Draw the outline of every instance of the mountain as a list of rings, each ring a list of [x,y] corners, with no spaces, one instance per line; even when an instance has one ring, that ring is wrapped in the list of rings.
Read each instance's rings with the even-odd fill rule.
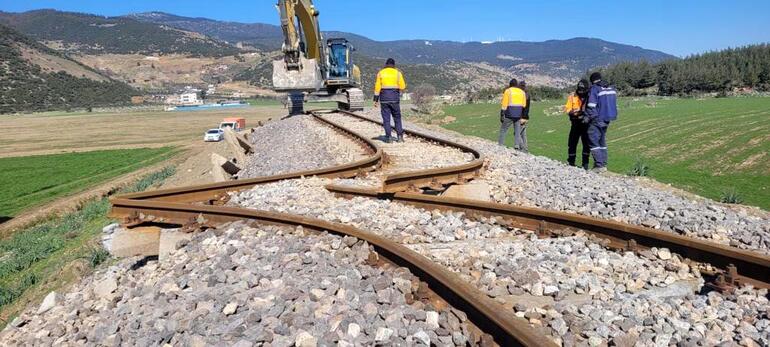
[[[588,70],[621,62],[646,60],[653,63],[677,58],[666,53],[592,38],[576,38],[565,40],[551,40],[543,42],[529,42],[517,41],[488,43],[421,40],[377,41],[355,34],[343,32],[325,32],[326,38],[339,37],[347,38],[362,56],[383,60],[391,56],[401,64],[424,64],[439,65],[452,62],[483,63],[504,69],[506,73],[541,81],[547,84],[564,84],[583,74]],[[280,50],[282,39],[282,32],[279,26],[258,23],[250,24],[217,21],[209,19],[182,17],[159,12],[151,12],[128,15],[131,19],[194,31],[221,40],[247,43],[265,50]]]
[[[27,111],[38,111],[120,104],[128,103],[131,96],[138,94],[134,89],[123,83],[114,81],[58,52],[40,44],[34,40],[4,25],[0,25],[0,114]]]
[[[166,54],[177,53],[201,56],[225,56],[238,54],[240,50],[233,46],[197,33],[164,25],[140,21],[124,17],[104,17],[95,15],[47,10],[38,10],[21,13],[0,12],[0,23],[11,27],[28,36],[60,51],[73,53],[96,54],[114,53],[119,54]]]
[[[249,24],[234,22],[220,21],[204,18],[198,18],[184,17],[161,12],[149,12],[143,13],[130,14],[124,17],[148,23],[159,24],[199,33],[217,39],[232,43],[236,43],[240,42],[252,45],[260,49],[268,51],[279,50],[283,41],[282,30],[280,27],[274,25],[258,23]]]

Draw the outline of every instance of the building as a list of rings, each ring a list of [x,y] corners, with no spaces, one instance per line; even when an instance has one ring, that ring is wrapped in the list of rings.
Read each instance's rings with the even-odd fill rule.
[[[199,104],[200,102],[198,98],[198,94],[194,92],[188,92],[181,94],[179,97],[179,103],[183,105],[192,105]]]

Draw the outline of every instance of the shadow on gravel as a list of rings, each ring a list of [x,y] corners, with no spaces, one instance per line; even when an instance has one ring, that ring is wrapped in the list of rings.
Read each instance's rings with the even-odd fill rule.
[[[15,217],[5,216],[0,216],[0,224],[2,224],[9,221],[13,219]]]

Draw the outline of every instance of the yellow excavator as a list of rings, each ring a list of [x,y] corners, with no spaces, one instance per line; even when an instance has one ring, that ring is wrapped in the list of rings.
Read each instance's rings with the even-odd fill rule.
[[[345,38],[332,38],[325,41],[319,27],[319,12],[314,6],[311,0],[278,0],[277,7],[285,40],[282,46],[283,59],[273,61],[273,84],[276,91],[288,93],[290,115],[304,113],[304,99],[322,101],[336,101],[341,109],[356,111],[363,110],[364,102],[364,95],[361,89],[361,73],[359,67],[353,64],[351,54],[354,50],[351,44]]]

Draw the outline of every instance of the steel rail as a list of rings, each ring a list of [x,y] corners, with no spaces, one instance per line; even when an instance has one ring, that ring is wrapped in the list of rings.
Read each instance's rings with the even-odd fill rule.
[[[478,177],[482,172],[484,164],[484,157],[476,150],[470,147],[430,135],[407,129],[404,129],[405,133],[411,136],[421,138],[430,142],[434,142],[444,146],[457,148],[462,151],[473,155],[475,159],[470,162],[459,165],[432,169],[418,170],[388,175],[384,177],[380,192],[387,193],[392,193],[408,191],[413,191],[423,188],[430,188],[437,189],[444,185],[456,183],[463,183],[467,181]],[[364,121],[376,124],[382,126],[382,122],[351,112],[343,110],[336,111],[337,112]]]
[[[511,225],[526,229],[546,232],[564,230],[576,231],[581,230],[608,240],[617,248],[626,248],[635,244],[642,247],[665,247],[687,259],[705,264],[709,264],[724,270],[734,266],[738,273],[737,283],[750,284],[760,288],[770,288],[770,257],[759,253],[709,242],[672,233],[634,225],[562,212],[482,201],[408,193],[386,194],[370,189],[336,185],[328,185],[326,189],[340,196],[349,197],[357,196],[391,200],[431,210],[435,209],[457,211],[463,212],[470,217],[502,217]]]
[[[502,346],[553,346],[553,342],[530,327],[526,321],[502,310],[500,306],[484,294],[449,271],[423,256],[403,246],[385,238],[350,226],[302,216],[230,207],[186,204],[162,201],[135,200],[123,198],[114,198],[112,202],[111,218],[130,218],[138,213],[153,217],[153,223],[182,225],[191,220],[204,220],[208,223],[218,224],[236,221],[249,220],[270,224],[298,226],[322,232],[326,231],[340,235],[346,235],[366,241],[375,248],[378,253],[394,263],[408,268],[434,291],[454,307],[466,313],[473,323],[484,332],[490,335]]]
[[[382,149],[369,139],[354,132],[341,125],[335,123],[317,115],[313,115],[315,119],[328,125],[363,145],[370,156],[355,162],[324,168],[256,178],[200,185],[171,189],[125,194],[117,197],[122,199],[168,201],[193,203],[198,202],[205,202],[210,203],[226,196],[228,192],[232,192],[246,190],[258,185],[305,177],[345,178],[354,177],[363,173],[377,170],[382,165],[383,157]],[[241,146],[248,147],[254,152],[253,147],[247,142]]]

